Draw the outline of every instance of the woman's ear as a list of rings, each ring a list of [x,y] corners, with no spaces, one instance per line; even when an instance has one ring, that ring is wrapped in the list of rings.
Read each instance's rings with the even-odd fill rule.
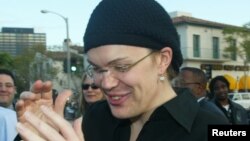
[[[164,74],[168,68],[171,63],[172,59],[172,55],[173,53],[171,48],[169,47],[164,47],[163,50],[162,48],[160,52],[161,56],[161,60],[160,64],[159,68],[160,66],[159,72],[160,74]]]

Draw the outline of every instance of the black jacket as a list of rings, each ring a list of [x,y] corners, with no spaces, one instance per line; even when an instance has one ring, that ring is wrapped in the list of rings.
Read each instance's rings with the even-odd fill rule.
[[[236,103],[229,99],[228,98],[229,104],[229,109],[228,111],[223,107],[222,106],[218,101],[214,100],[215,104],[221,109],[228,119],[231,124],[249,124],[248,121],[248,117],[246,109],[245,109],[240,105]]]
[[[228,121],[227,117],[225,115],[221,109],[215,105],[215,103],[211,101],[209,101],[205,98],[203,99],[198,102],[200,105],[200,107],[213,113],[223,116],[224,119]]]
[[[197,141],[206,141],[208,136],[208,128],[207,130],[209,124],[229,124],[222,117],[207,111],[199,107],[199,105],[194,97],[188,91],[182,90],[177,91],[178,96],[177,96],[156,109],[148,120],[143,127],[136,141]],[[83,122],[83,129],[85,141],[129,141],[130,135],[130,121],[117,119],[113,117],[106,101],[102,101],[91,106],[89,110],[84,117]]]

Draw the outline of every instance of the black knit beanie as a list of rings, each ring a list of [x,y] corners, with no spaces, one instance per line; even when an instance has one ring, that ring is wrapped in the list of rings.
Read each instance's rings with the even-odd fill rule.
[[[161,5],[154,0],[102,0],[93,12],[88,23],[84,37],[84,48],[85,54],[89,50],[98,46],[114,44],[131,45],[148,48],[155,50],[160,50],[165,47],[170,47],[173,51],[173,58],[171,63],[175,71],[179,73],[179,68],[183,61],[182,55],[180,50],[179,37],[170,17]]]

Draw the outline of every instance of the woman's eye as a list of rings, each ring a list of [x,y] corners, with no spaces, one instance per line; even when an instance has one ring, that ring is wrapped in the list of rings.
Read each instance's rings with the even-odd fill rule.
[[[119,72],[125,72],[129,70],[129,65],[121,65],[119,66],[114,66],[114,69]]]
[[[102,69],[97,67],[94,67],[92,68],[94,72],[99,73],[103,72],[102,71]]]

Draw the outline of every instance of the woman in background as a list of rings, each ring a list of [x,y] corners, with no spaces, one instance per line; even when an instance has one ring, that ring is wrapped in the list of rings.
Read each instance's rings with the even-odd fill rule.
[[[84,113],[91,104],[104,99],[104,96],[102,92],[99,87],[95,85],[93,79],[88,76],[89,75],[84,75],[82,81],[82,98],[79,100],[81,100],[80,104],[81,102],[81,111]]]
[[[226,79],[224,76],[217,76],[211,80],[209,86],[210,91],[214,96],[214,101],[216,105],[220,108],[228,119],[231,124],[248,124],[247,113],[247,111],[240,105],[234,102],[228,98],[228,96],[230,84]]]

